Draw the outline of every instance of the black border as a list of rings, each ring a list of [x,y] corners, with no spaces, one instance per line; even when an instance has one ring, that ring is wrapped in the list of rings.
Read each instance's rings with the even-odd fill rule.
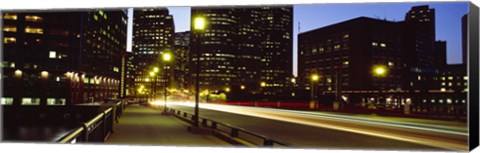
[[[477,6],[470,1],[468,17],[468,69],[469,92],[468,101],[469,116],[470,115],[468,124],[469,126],[469,149],[472,150],[479,145],[479,84],[479,44],[478,46],[479,38],[479,10]]]

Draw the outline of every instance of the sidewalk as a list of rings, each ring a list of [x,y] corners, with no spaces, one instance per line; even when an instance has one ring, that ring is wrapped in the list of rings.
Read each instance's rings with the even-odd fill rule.
[[[114,130],[105,143],[108,144],[117,144],[140,145],[150,145],[173,146],[234,146],[219,139],[212,135],[200,134],[194,134],[186,130],[189,125],[173,116],[160,115],[162,111],[138,105],[129,105],[120,119]]]

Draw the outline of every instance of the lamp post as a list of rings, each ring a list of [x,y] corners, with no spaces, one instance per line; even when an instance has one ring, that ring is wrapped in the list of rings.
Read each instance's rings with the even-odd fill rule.
[[[385,77],[387,75],[387,71],[388,71],[386,67],[383,65],[375,65],[372,70],[373,76],[378,77]],[[380,91],[380,96],[384,96],[381,93],[383,91]],[[380,90],[384,89],[381,86]],[[376,99],[379,100],[379,98]]]
[[[316,104],[317,106],[316,102],[315,85],[316,87],[315,82],[317,82],[319,80],[320,76],[317,74],[312,74],[310,80],[311,78],[311,87],[310,92],[311,90],[311,96],[310,107],[311,109],[316,108]]]
[[[165,78],[164,85],[164,114],[168,113],[167,112],[167,87],[169,82],[168,79],[169,81],[167,74],[167,70],[168,66],[167,66],[169,61],[171,61],[172,57],[171,53],[167,52],[165,52],[164,54],[163,52],[162,59],[165,63],[164,68],[164,80]]]
[[[195,77],[195,109],[194,122],[194,126],[197,127],[199,126],[199,81],[199,72],[200,67],[199,63],[200,57],[200,38],[201,40],[200,34],[205,28],[206,24],[206,20],[204,17],[198,16],[194,18],[194,31],[198,32],[197,33],[196,35],[197,39],[196,55],[196,60],[195,67],[196,65],[195,72],[196,76]]]

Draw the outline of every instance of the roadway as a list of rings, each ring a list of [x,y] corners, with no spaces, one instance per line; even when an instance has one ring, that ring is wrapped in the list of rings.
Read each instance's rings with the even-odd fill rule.
[[[340,113],[331,113],[304,111],[297,111],[277,109],[242,106],[234,106],[200,103],[200,115],[207,118],[264,135],[290,144],[296,148],[320,148],[343,149],[374,149],[397,150],[444,150],[466,151],[468,148],[468,136],[466,123],[432,120],[395,117],[383,117],[368,115],[348,115]],[[193,103],[185,102],[169,102],[169,107],[193,113]]]

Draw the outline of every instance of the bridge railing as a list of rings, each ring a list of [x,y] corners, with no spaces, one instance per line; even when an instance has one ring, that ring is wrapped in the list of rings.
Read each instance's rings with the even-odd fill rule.
[[[285,147],[290,146],[290,144],[277,140],[275,140],[271,138],[264,135],[260,134],[241,128],[233,126],[229,124],[220,122],[204,117],[200,116],[199,118],[199,122],[202,126],[211,128],[211,129],[220,131],[224,133],[227,133],[230,137],[242,139],[243,140],[253,144],[257,146],[274,147]],[[168,108],[169,112],[179,117],[192,123],[194,122],[194,118],[195,116],[196,115],[185,112],[171,108]]]
[[[107,109],[100,113],[92,119],[84,123],[82,123],[80,127],[71,131],[61,138],[55,142],[62,143],[66,143],[89,142],[104,142],[107,137],[113,132],[114,121],[118,122],[118,118],[120,117],[123,112],[124,106],[122,102],[118,102],[114,106]]]

